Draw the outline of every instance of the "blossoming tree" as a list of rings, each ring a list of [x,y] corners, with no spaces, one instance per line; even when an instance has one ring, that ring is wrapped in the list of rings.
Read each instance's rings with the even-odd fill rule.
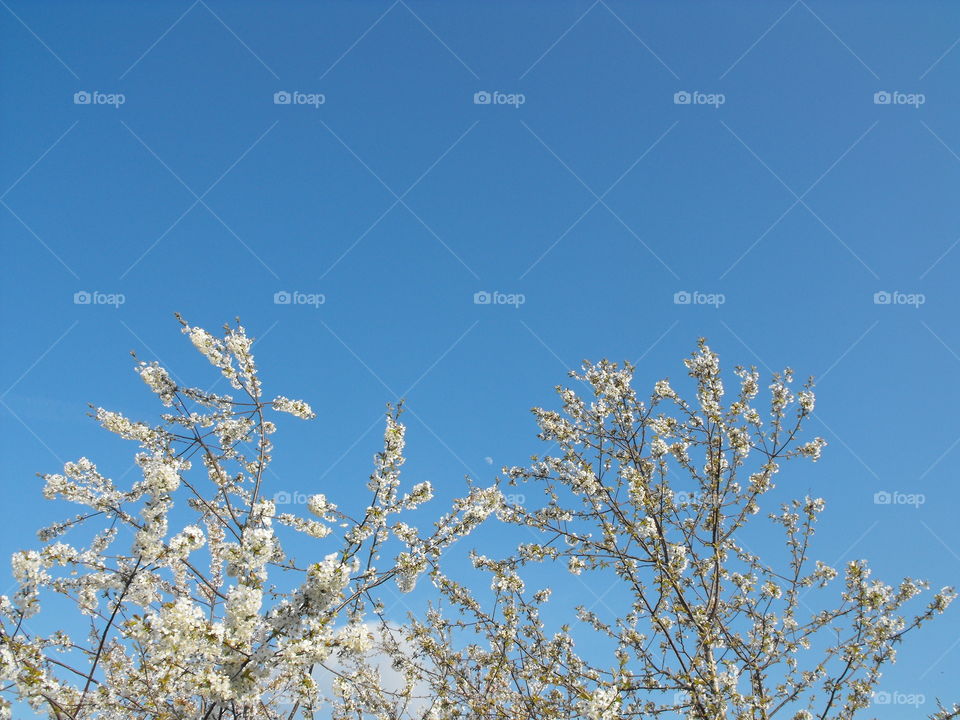
[[[543,440],[556,450],[525,467],[506,468],[508,483],[524,486],[526,497],[541,487],[542,502],[506,504],[499,519],[517,527],[521,542],[512,556],[493,558],[474,553],[473,566],[490,575],[490,593],[481,598],[477,583],[456,582],[436,569],[433,579],[456,614],[432,612],[424,619],[412,618],[407,640],[418,646],[421,675],[438,718],[689,718],[693,720],[844,719],[862,716],[885,665],[892,662],[903,637],[946,609],[956,593],[945,587],[912,614],[905,608],[927,585],[907,578],[894,587],[872,579],[865,561],[850,562],[842,571],[840,593],[812,592],[838,582],[838,570],[809,559],[810,542],[825,501],[809,497],[788,502],[765,515],[786,542],[783,563],[770,562],[748,548],[750,526],[766,505],[782,463],[796,458],[819,459],[824,440],[798,440],[815,404],[811,381],[795,392],[790,369],[773,377],[764,406],[759,406],[760,377],[756,369],[737,368],[739,391],[727,404],[718,358],[701,340],[700,349],[685,363],[695,388],[696,402],[687,402],[665,379],[656,383],[649,398],[641,399],[631,385],[634,368],[600,361],[571,376],[585,384],[589,398],[558,386],[563,412],[534,409]],[[548,630],[549,602],[553,595],[574,618]],[[960,705],[948,710],[938,705],[937,720],[960,716]],[[825,609],[813,610],[814,595],[835,598]],[[573,600],[585,595],[600,611]],[[527,592],[532,577],[542,586]]]
[[[738,367],[739,390],[727,405],[718,360],[704,343],[686,362],[697,400],[689,403],[664,379],[642,400],[631,386],[633,369],[602,361],[573,376],[588,388],[590,398],[558,387],[564,411],[534,410],[549,454],[505,471],[504,484],[543,489],[541,502],[510,503],[497,486],[471,489],[424,534],[399,518],[431,498],[428,482],[401,491],[404,433],[397,409],[389,412],[364,511],[353,517],[321,494],[309,497],[310,518],[279,511],[267,492],[274,412],[313,418],[309,405],[282,397],[265,400],[246,334],[238,325],[217,337],[181,321],[193,344],[231,384],[238,398],[180,385],[157,364],[140,363],[136,370],[169,411],[153,426],[98,408],[95,416],[105,428],[140,445],[136,458],[143,478],[122,489],[83,458],[46,477],[45,495],[81,505],[79,515],[41,531],[42,549],[15,553],[12,566],[20,587],[12,600],[0,598],[0,690],[57,720],[372,718],[546,720],[684,717],[694,720],[845,719],[860,715],[903,637],[946,609],[955,593],[946,587],[913,613],[906,610],[927,586],[909,578],[894,587],[872,579],[864,561],[850,562],[842,573],[809,558],[809,547],[824,501],[809,497],[767,509],[780,465],[795,458],[818,459],[825,441],[799,439],[815,405],[811,384],[794,392],[790,370],[774,377],[765,411],[758,410],[759,373]],[[472,569],[439,559],[458,538],[498,522],[498,535],[519,537],[516,550],[494,558],[472,551]],[[424,572],[432,580],[436,602],[398,624],[386,614],[378,592],[387,581],[408,592]],[[46,633],[30,629],[44,594],[87,616],[91,632],[82,637],[63,628]],[[756,517],[766,517],[784,537],[786,552],[779,565],[748,548]],[[582,579],[602,590],[606,613],[580,604],[571,619],[556,623]],[[323,550],[301,565],[283,547],[284,534],[308,539]],[[85,539],[85,548],[60,541],[67,532]],[[835,598],[825,609],[813,609],[814,595]],[[937,720],[960,716],[956,707],[937,711]],[[840,581],[839,597],[826,588]]]
[[[45,497],[65,499],[82,507],[78,515],[40,531],[43,548],[15,553],[12,568],[20,587],[13,598],[1,597],[2,641],[0,648],[0,688],[52,718],[237,720],[312,717],[324,700],[322,675],[334,680],[330,700],[339,716],[351,702],[351,687],[369,686],[378,692],[363,696],[367,707],[388,703],[390,693],[379,688],[378,668],[354,661],[376,651],[383,612],[376,589],[389,580],[410,591],[418,575],[457,538],[468,533],[501,503],[497,489],[473,489],[424,537],[397,517],[430,499],[433,491],[426,481],[401,492],[399,473],[403,462],[404,428],[395,409],[387,415],[383,450],[377,454],[369,484],[370,502],[359,517],[350,517],[320,493],[308,498],[309,518],[280,512],[265,491],[275,426],[270,413],[288,413],[307,420],[315,416],[308,404],[280,396],[266,400],[251,350],[252,340],[238,324],[220,338],[180,320],[192,343],[229,382],[238,397],[178,385],[162,366],[140,362],[136,371],[168,410],[154,426],[99,408],[95,416],[104,428],[140,445],[135,459],[143,477],[124,489],[105,476],[86,457],[66,465],[63,474],[45,475]],[[28,632],[29,619],[38,613],[42,594],[60,597],[89,620],[89,636],[61,628],[46,634]],[[317,546],[335,549],[302,565],[282,549],[281,529],[321,541],[336,527],[342,532]],[[58,538],[99,523],[87,533],[87,547],[76,547]],[[390,562],[380,563],[386,548],[402,546]],[[11,717],[11,701],[2,699],[2,717]],[[174,512],[174,497],[184,500],[186,507]]]

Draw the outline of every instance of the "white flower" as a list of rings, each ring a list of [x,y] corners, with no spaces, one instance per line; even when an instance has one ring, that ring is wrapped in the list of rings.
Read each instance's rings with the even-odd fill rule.
[[[125,439],[134,439],[146,444],[157,440],[157,434],[143,423],[134,423],[119,413],[108,411],[99,407],[96,414],[97,419],[105,429],[119,435]]]
[[[570,556],[568,563],[568,569],[571,574],[580,575],[586,566],[585,560],[578,556]]]
[[[177,465],[168,459],[155,456],[151,458],[143,458],[141,465],[145,479],[151,492],[156,494],[174,492],[179,486],[181,481]]]
[[[319,518],[323,519],[328,511],[336,507],[330,504],[329,504],[324,494],[312,494],[307,501],[307,507],[310,512]]]
[[[651,538],[657,536],[657,527],[655,522],[652,517],[647,516],[642,519],[635,527],[636,534],[642,538]]]
[[[665,441],[659,437],[656,437],[651,444],[651,454],[655,457],[661,457],[669,452],[669,447]]]
[[[616,720],[619,715],[619,705],[616,687],[607,687],[595,690],[588,701],[584,704],[583,711],[589,720]]]
[[[0,682],[5,683],[13,681],[17,674],[17,666],[15,657],[6,642],[0,648]]]
[[[523,593],[525,585],[523,581],[517,573],[510,571],[501,571],[494,574],[491,584],[491,589],[497,591],[509,593],[513,592],[518,593]]]
[[[805,499],[804,508],[806,512],[813,514],[820,513],[825,509],[825,502],[823,498],[812,498],[808,496]]]
[[[681,574],[686,568],[688,563],[687,554],[687,547],[681,544],[674,544],[670,543],[667,547],[667,556],[670,566]]]
[[[262,591],[256,588],[241,584],[235,586],[229,591],[226,605],[225,628],[232,641],[238,644],[245,644],[251,642],[254,631],[260,622],[259,612],[262,602]]]
[[[172,552],[179,556],[183,556],[202,547],[205,541],[204,533],[197,525],[189,525],[171,539],[169,545]]]
[[[177,388],[176,384],[171,380],[166,370],[155,362],[150,364],[145,363],[141,363],[136,369],[145,383],[157,394],[164,405],[169,406],[172,404]]]
[[[430,482],[424,481],[414,486],[409,494],[405,495],[402,503],[405,508],[409,509],[413,509],[422,504],[432,499],[433,495],[433,490]]]
[[[417,582],[418,577],[426,568],[427,563],[423,557],[407,552],[401,552],[397,557],[396,564],[397,573],[395,579],[397,585],[401,592],[407,593],[413,590]]]
[[[38,552],[30,550],[17,552],[12,555],[11,562],[13,576],[21,584],[14,597],[14,603],[23,612],[25,617],[29,617],[39,611],[39,586],[47,580],[48,576],[44,569],[42,558]]]
[[[190,339],[193,344],[211,363],[218,367],[223,365],[227,360],[223,351],[222,342],[216,339],[208,332],[202,328],[198,327],[185,327],[184,332],[188,334]]]
[[[957,592],[951,587],[947,586],[942,588],[935,596],[931,607],[938,612],[944,612],[957,596]]]
[[[337,633],[336,640],[337,645],[344,650],[350,653],[359,655],[367,651],[373,645],[373,634],[365,625],[358,623],[351,623],[342,629]]]
[[[600,491],[600,485],[594,473],[590,467],[569,461],[564,461],[559,468],[559,470],[563,477],[570,485],[571,489],[575,492],[589,495]]]
[[[283,396],[277,396],[272,403],[273,408],[278,411],[288,413],[303,419],[312,419],[316,417],[310,406],[306,402],[299,400],[292,400]]]
[[[782,589],[775,583],[771,581],[766,581],[761,588],[762,595],[776,599],[782,597]]]
[[[828,443],[822,438],[818,437],[797,448],[799,452],[815,461],[820,458],[822,450]]]

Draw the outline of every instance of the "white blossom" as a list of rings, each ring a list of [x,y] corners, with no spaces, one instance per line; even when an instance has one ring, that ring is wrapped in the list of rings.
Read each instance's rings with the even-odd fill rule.
[[[824,498],[777,489],[788,500],[771,507],[774,484],[783,462],[819,459],[826,442],[804,433],[815,405],[812,380],[794,394],[790,369],[771,378],[769,407],[753,407],[762,384],[758,370],[739,368],[728,399],[718,357],[702,339],[685,365],[694,387],[688,399],[662,379],[642,401],[633,388],[634,366],[602,360],[571,374],[585,389],[558,387],[559,408],[533,410],[547,454],[509,468],[487,488],[469,482],[443,515],[430,515],[425,502],[449,495],[451,480],[406,480],[402,407],[390,408],[362,501],[355,495],[362,482],[318,484],[303,506],[285,507],[272,463],[274,424],[269,409],[313,419],[309,404],[280,395],[264,400],[251,337],[239,323],[216,335],[180,320],[191,343],[230,384],[232,395],[177,384],[157,363],[139,363],[136,370],[166,408],[155,425],[98,407],[95,420],[106,430],[134,443],[137,473],[111,480],[84,456],[43,477],[45,497],[75,504],[74,514],[40,530],[40,549],[20,549],[11,559],[16,591],[0,598],[0,720],[12,717],[12,699],[52,718],[154,720],[158,718],[459,720],[517,717],[545,720],[645,718],[746,719],[774,714],[805,720],[823,716],[851,718],[868,706],[881,674],[905,636],[947,610],[957,593],[948,586],[920,601],[929,585],[909,577],[891,584],[873,577],[865,560],[850,561],[840,572],[810,557],[815,526],[826,512]],[[455,545],[473,532],[483,547],[465,556]],[[771,529],[782,536],[781,552],[767,553]],[[752,526],[769,523],[758,548]],[[826,496],[831,486],[811,476],[809,482]],[[957,715],[938,705],[936,720]]]
[[[280,412],[288,413],[303,419],[311,419],[315,418],[315,414],[307,403],[301,400],[292,400],[282,396],[277,396],[272,403],[274,409]]]

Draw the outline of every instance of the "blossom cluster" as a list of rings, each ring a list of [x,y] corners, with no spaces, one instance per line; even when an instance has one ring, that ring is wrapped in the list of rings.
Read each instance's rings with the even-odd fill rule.
[[[633,389],[633,367],[600,360],[571,375],[586,391],[558,386],[560,410],[536,408],[533,412],[550,454],[504,470],[509,485],[525,483],[524,498],[541,488],[541,502],[504,504],[497,517],[521,530],[516,554],[504,559],[475,554],[472,567],[490,575],[491,601],[465,582],[434,572],[435,582],[457,615],[413,619],[410,637],[421,651],[437,717],[625,718],[656,717],[707,720],[766,717],[852,717],[866,706],[884,665],[894,661],[899,641],[946,609],[956,594],[944,587],[920,611],[910,615],[904,607],[927,588],[923,582],[906,579],[896,587],[870,580],[867,564],[857,562],[840,571],[808,557],[813,533],[826,504],[822,498],[808,496],[767,511],[766,518],[785,539],[788,567],[777,566],[752,553],[740,540],[746,525],[761,521],[783,463],[800,458],[817,460],[827,443],[820,437],[803,438],[804,425],[816,406],[812,381],[795,391],[790,368],[772,377],[765,401],[757,368],[735,368],[736,390],[729,394],[717,355],[703,341],[685,363],[694,401],[685,400],[681,381],[657,380],[648,397]],[[844,585],[834,608],[810,613],[808,591],[829,588],[842,573]],[[549,588],[538,587],[542,564],[574,576]],[[540,609],[547,601],[565,603],[552,612],[577,618],[552,629]],[[448,641],[452,628],[462,636],[455,646]],[[572,638],[589,638],[579,652]],[[935,718],[957,717],[944,707]]]
[[[239,324],[216,336],[181,319],[183,330],[194,346],[228,382],[237,396],[184,386],[159,363],[138,362],[134,369],[166,409],[158,424],[136,421],[114,411],[96,407],[94,415],[104,429],[138,445],[134,457],[139,476],[125,486],[107,477],[86,457],[66,464],[62,473],[44,475],[44,496],[80,506],[77,515],[40,530],[43,548],[15,553],[11,563],[18,590],[0,598],[0,718],[11,717],[10,695],[52,718],[142,718],[308,718],[325,705],[338,717],[359,702],[383,705],[406,703],[402,689],[383,691],[373,677],[391,634],[371,632],[385,612],[377,590],[393,580],[406,592],[448,547],[476,527],[497,506],[498,491],[473,489],[426,535],[399,518],[432,499],[433,489],[427,481],[405,485],[400,476],[406,435],[399,408],[387,411],[383,450],[375,457],[368,507],[355,519],[320,492],[308,496],[307,516],[279,511],[267,490],[277,413],[310,420],[316,415],[306,402],[279,395],[267,401],[252,351],[253,341]],[[56,595],[74,605],[83,621],[63,626],[91,628],[91,634],[31,633],[26,623]],[[283,547],[291,531],[318,554],[302,566]],[[70,532],[88,544],[75,547],[60,539]],[[101,525],[91,534],[77,528]]]
[[[238,323],[217,336],[181,319],[183,333],[229,384],[233,395],[184,386],[158,363],[138,363],[135,370],[166,409],[154,425],[99,407],[94,414],[101,427],[136,445],[134,481],[120,485],[83,457],[44,477],[44,496],[79,505],[78,514],[40,530],[41,548],[18,551],[11,560],[17,592],[0,598],[0,720],[10,720],[12,698],[56,720],[276,719],[405,720],[686,718],[690,720],[852,718],[867,707],[883,668],[893,661],[902,638],[945,611],[957,594],[944,587],[913,612],[907,611],[930,587],[910,577],[892,585],[873,578],[865,560],[835,568],[810,558],[811,542],[827,502],[810,494],[775,506],[770,501],[783,463],[820,458],[826,441],[803,433],[816,405],[812,380],[797,389],[790,368],[763,383],[756,368],[736,368],[732,383],[704,340],[684,362],[687,378],[657,380],[648,393],[634,389],[634,367],[601,360],[571,375],[584,390],[558,386],[559,408],[532,411],[548,453],[509,469],[489,488],[471,484],[424,533],[411,522],[435,496],[432,482],[406,482],[403,406],[389,407],[363,504],[317,492],[306,497],[306,515],[279,511],[269,487],[277,413],[314,420],[311,405],[278,394],[268,401],[252,352],[254,341]],[[90,634],[30,631],[32,617],[65,603],[75,607]],[[742,540],[747,525],[764,522],[782,537],[787,552],[776,565],[753,553]],[[488,531],[518,539],[514,553],[470,552],[453,563],[457,543],[469,534]],[[388,609],[399,603],[415,608],[401,625]],[[811,612],[812,591],[838,598]],[[960,706],[938,708],[934,720],[960,717]],[[310,554],[302,562],[288,553],[292,539]],[[524,484],[523,502],[502,489]]]

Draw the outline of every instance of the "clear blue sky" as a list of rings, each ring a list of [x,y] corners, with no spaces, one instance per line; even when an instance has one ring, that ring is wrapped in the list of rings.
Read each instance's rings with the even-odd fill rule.
[[[34,543],[33,529],[60,513],[44,506],[34,473],[56,471],[62,461],[86,454],[120,475],[131,453],[84,416],[88,402],[140,416],[158,408],[130,368],[129,349],[201,385],[209,371],[180,335],[172,312],[213,329],[239,315],[254,336],[269,391],[308,398],[320,415],[313,424],[286,423],[277,439],[277,471],[290,491],[362,487],[379,440],[383,403],[408,395],[409,477],[434,481],[445,498],[460,490],[465,472],[483,480],[539,451],[529,406],[552,403],[552,388],[583,358],[637,359],[640,384],[682,374],[681,360],[704,335],[728,366],[751,363],[821,376],[815,431],[831,442],[821,462],[792,475],[788,494],[825,496],[828,505],[814,555],[830,562],[868,556],[880,578],[928,577],[935,586],[960,583],[960,524],[956,523],[960,330],[957,324],[960,221],[960,6],[950,3],[862,2],[639,3],[277,2],[1,2],[0,98],[4,351],[0,356],[5,501],[0,508],[2,554]],[[960,669],[960,610],[956,609],[906,647],[880,688],[895,691],[949,698]],[[874,504],[879,491],[925,494],[923,506]],[[522,306],[473,303],[479,291],[523,294]],[[123,305],[74,304],[75,292],[97,292],[124,296]],[[280,291],[324,295],[322,306],[274,303]],[[274,104],[275,92],[296,92],[323,95],[323,104]],[[723,295],[723,305],[674,304],[680,291]],[[522,105],[473,102],[482,91],[524,95]],[[913,716],[912,707],[878,708],[879,719]],[[693,103],[676,104],[675,93],[698,91]],[[875,304],[875,292],[896,292],[893,303]],[[102,93],[77,105],[75,92]]]

